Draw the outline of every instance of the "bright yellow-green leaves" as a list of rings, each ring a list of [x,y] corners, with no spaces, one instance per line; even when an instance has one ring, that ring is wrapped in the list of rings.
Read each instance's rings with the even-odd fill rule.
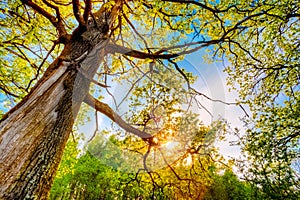
[[[252,95],[259,99],[258,101],[264,102],[268,101],[279,93],[284,91],[298,84],[298,80],[297,75],[299,70],[297,66],[299,59],[299,48],[297,48],[299,35],[299,20],[296,18],[287,18],[288,10],[297,5],[295,2],[291,3],[283,1],[275,3],[276,6],[267,5],[263,4],[251,13],[267,13],[248,21],[245,25],[245,30],[240,34],[230,39],[234,41],[227,48],[227,55],[230,55],[230,60],[232,64],[226,70],[230,75],[228,80],[231,85],[237,85],[241,88],[240,93],[243,100],[247,100]]]
[[[242,140],[246,154],[251,164],[250,169],[248,165],[248,179],[261,186],[265,197],[274,199],[283,198],[293,199],[299,197],[299,191],[292,189],[299,181],[291,164],[295,161],[298,147],[299,135],[299,107],[299,31],[300,25],[299,17],[293,16],[295,13],[299,13],[300,4],[296,1],[271,1],[269,2],[255,2],[251,8],[253,11],[246,13],[245,17],[255,14],[263,13],[261,15],[253,18],[242,24],[244,28],[240,29],[240,33],[231,37],[231,42],[220,51],[228,56],[230,62],[225,71],[229,74],[228,83],[232,86],[237,86],[240,96],[241,102],[246,103],[251,109],[252,119],[245,120],[248,129],[246,134]]]
[[[143,166],[140,160],[144,160],[142,156],[139,152],[144,152],[142,149],[145,144],[129,136],[122,140],[112,135],[107,141],[106,136],[111,133],[105,131],[97,135],[88,147],[89,151],[80,156],[75,159],[76,154],[70,154],[70,150],[73,142],[69,141],[64,158],[60,167],[59,176],[56,177],[50,198],[55,199],[60,197],[67,200],[71,196],[76,199],[84,198],[87,199],[94,199],[105,196],[105,198],[132,199],[138,197],[148,199],[154,197],[162,199],[188,199],[203,198],[211,184],[214,182],[211,175],[216,176],[219,172],[218,164],[213,161],[214,156],[202,153],[199,155],[194,152],[186,153],[174,161],[169,163],[170,166],[165,165],[155,170],[150,170],[150,167],[159,164],[160,157],[160,153],[159,149],[152,150],[149,157],[156,156],[156,159],[147,158],[147,164],[150,171],[143,170]],[[178,149],[176,148],[163,153],[168,161],[178,153]],[[197,137],[202,137],[211,129],[202,127],[201,134]],[[75,160],[68,171],[65,167],[67,163],[74,159]],[[204,141],[200,141],[197,145],[202,145]],[[67,172],[60,177],[62,171]]]
[[[240,102],[246,104],[250,107],[252,119],[247,120],[249,129],[244,139],[244,150],[248,152],[249,158],[253,165],[250,178],[260,180],[267,195],[271,190],[270,184],[262,181],[269,180],[274,185],[277,198],[293,193],[292,188],[297,184],[291,185],[293,171],[290,167],[295,155],[295,149],[299,140],[299,104],[300,56],[299,46],[300,30],[299,15],[300,5],[299,1],[282,0],[252,1],[223,0],[203,1],[182,1],[141,0],[124,2],[109,34],[111,42],[133,49],[148,53],[175,54],[186,51],[205,43],[217,59],[223,57],[229,63],[225,70],[228,74],[228,82],[231,88],[237,88],[240,95]],[[99,68],[96,80],[114,88],[130,88],[121,103],[128,105],[127,110],[120,114],[131,124],[156,136],[161,145],[166,145],[169,139],[176,139],[193,149],[206,142],[214,142],[216,130],[199,126],[198,113],[188,112],[188,100],[193,95],[188,91],[186,79],[192,84],[197,78],[185,70],[180,73],[168,60],[150,59],[137,59],[119,54],[106,56]],[[52,61],[57,58],[64,45],[53,46],[60,33],[55,27],[58,17],[55,9],[48,6],[41,0],[32,1],[55,19],[53,23],[38,11],[22,4],[20,0],[15,1],[0,1],[0,80],[1,94],[9,96],[5,104],[8,108],[27,94]],[[78,25],[74,15],[72,2],[67,0],[48,1],[59,8],[60,16],[67,33],[71,34]],[[129,143],[134,143],[134,149],[140,149],[144,155],[148,149],[143,140],[125,134],[127,139],[122,140],[115,134],[110,140],[116,145],[124,147]],[[176,167],[179,171],[184,168],[189,159],[200,159],[190,154],[186,154]],[[93,85],[90,92],[102,98],[107,88],[98,88]],[[102,5],[103,1],[92,1],[92,13],[97,12]],[[166,172],[161,180],[174,180],[174,173]],[[79,13],[83,15],[86,1],[79,0]],[[190,132],[195,138],[187,142],[188,136],[179,133]],[[114,1],[108,1],[104,7],[114,6]],[[198,192],[194,185],[189,193],[194,194]],[[145,186],[149,192],[153,187],[146,182]],[[183,59],[184,55],[176,57],[173,62]],[[145,190],[131,186],[139,193]],[[149,177],[143,176],[140,180],[149,181]],[[199,42],[192,45],[183,45],[191,42]],[[119,151],[108,156],[120,155]],[[187,171],[183,170],[181,175],[187,175]],[[125,132],[118,130],[119,136]],[[186,191],[176,197],[181,198]],[[207,169],[210,163],[203,167]],[[187,118],[180,118],[183,114]],[[83,113],[78,120],[83,118]]]
[[[18,101],[27,94],[30,89],[41,76],[50,61],[51,62],[57,56],[60,48],[58,46],[53,50],[51,55],[46,55],[53,45],[53,41],[57,39],[55,30],[48,20],[42,17],[37,13],[22,5],[20,1],[9,1],[9,2],[1,4],[1,19],[0,40],[1,44],[0,55],[0,71],[1,75],[0,82],[1,87],[7,89],[1,92]]]

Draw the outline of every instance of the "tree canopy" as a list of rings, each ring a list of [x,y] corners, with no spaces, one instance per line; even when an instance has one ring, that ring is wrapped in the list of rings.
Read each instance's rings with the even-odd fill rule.
[[[23,198],[47,198],[55,174],[70,133],[76,130],[74,124],[82,122],[85,117],[90,117],[89,108],[95,110],[96,128],[87,152],[79,158],[74,146],[72,151],[73,159],[72,170],[68,172],[65,159],[60,166],[66,174],[63,193],[55,184],[53,190],[60,194],[75,195],[83,192],[73,187],[89,190],[91,186],[84,178],[105,178],[104,174],[114,174],[111,180],[105,179],[100,183],[120,186],[120,180],[136,180],[121,187],[129,187],[131,193],[118,196],[150,198],[164,194],[166,198],[215,198],[215,191],[229,194],[226,188],[220,187],[228,180],[235,182],[233,190],[247,198],[255,194],[228,171],[222,176],[211,169],[222,160],[212,143],[225,132],[231,131],[223,120],[204,126],[199,120],[198,108],[210,114],[210,110],[203,105],[200,99],[204,98],[215,103],[240,107],[245,113],[243,120],[245,130],[232,130],[239,138],[237,143],[241,146],[245,160],[236,163],[245,179],[257,190],[259,198],[270,199],[299,199],[299,172],[295,166],[299,165],[300,95],[299,87],[300,75],[299,57],[300,53],[300,1],[274,0],[237,1],[233,0],[216,1],[170,0],[102,0],[18,0],[12,1],[2,0],[0,4],[0,99],[0,147],[1,153],[0,198],[8,199]],[[207,62],[223,62],[229,88],[237,91],[239,96],[235,102],[226,102],[221,99],[214,99],[196,88],[197,76],[179,63],[184,57],[201,49],[207,51]],[[141,155],[129,159],[124,157],[124,161],[140,164],[140,168],[132,169],[132,165],[123,167],[135,170],[133,174],[120,174],[118,170],[121,160],[112,162],[115,166],[109,168],[102,157],[107,148],[124,148]],[[115,145],[100,141],[98,119],[99,112],[117,125],[107,132],[106,140]],[[179,152],[176,158],[163,150],[169,141],[175,141]],[[91,166],[87,177],[73,174],[84,172],[85,163]],[[102,190],[98,197],[107,198],[112,193]],[[118,155],[122,157],[120,152],[111,150],[110,156]],[[204,171],[210,178],[203,178],[198,171]],[[183,164],[189,160],[193,160],[191,165]],[[161,155],[159,159],[154,156],[155,152]],[[207,164],[200,163],[208,157]],[[141,169],[146,174],[139,176]],[[60,171],[57,178],[64,176]]]

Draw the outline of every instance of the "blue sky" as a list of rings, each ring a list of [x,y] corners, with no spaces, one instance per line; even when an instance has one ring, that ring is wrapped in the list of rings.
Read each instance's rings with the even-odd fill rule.
[[[202,56],[206,53],[203,49],[192,54],[186,56],[184,60],[178,63],[181,68],[184,68],[188,71],[198,76],[198,81],[192,86],[200,92],[214,99],[221,100],[227,102],[234,102],[237,98],[237,94],[233,92],[228,93],[228,88],[226,85],[226,75],[223,71],[222,63],[216,63],[208,64],[203,60]],[[241,109],[236,106],[228,106],[224,104],[211,102],[212,101],[200,97],[200,102],[213,114],[214,118],[212,118],[204,109],[195,111],[200,114],[200,118],[204,124],[209,125],[212,121],[222,117],[228,120],[232,127],[233,128],[238,127],[236,128],[242,129],[242,125],[239,118],[243,117],[244,114]],[[233,157],[237,158],[240,154],[240,150],[239,147],[231,146],[229,141],[238,139],[231,135],[227,135],[226,141],[218,142],[217,141],[217,145],[220,149],[220,151],[226,158]],[[92,120],[79,128],[79,132],[84,134],[87,140],[89,139],[93,133],[95,129],[95,124],[94,113],[91,113],[91,118]],[[105,116],[100,113],[98,115],[99,131],[106,129],[110,129],[111,125],[111,120]],[[122,93],[120,89],[126,86],[118,86],[118,85],[114,87],[119,87],[117,92],[113,90],[114,95],[119,96],[117,99],[121,99]],[[125,113],[126,109],[126,104],[121,107]],[[108,98],[106,102],[112,101]],[[119,112],[122,113],[122,110]]]
[[[186,56],[184,60],[178,63],[181,68],[183,68],[197,76],[198,76],[198,81],[192,86],[200,92],[214,99],[218,99],[227,102],[234,102],[237,97],[237,94],[233,92],[228,93],[228,88],[226,85],[226,75],[223,71],[223,67],[221,63],[216,63],[208,64],[203,60],[202,56],[208,53],[203,50],[200,50],[196,52]],[[242,125],[239,118],[244,116],[241,109],[235,106],[227,106],[223,104],[219,103],[214,103],[204,98],[200,98],[201,103],[214,115],[214,119],[204,110],[196,110],[200,113],[200,118],[204,124],[209,125],[212,121],[212,120],[216,119],[220,116],[228,120],[232,127],[237,127],[242,130]],[[230,140],[236,140],[236,138],[232,136],[228,136],[226,141],[218,142],[218,146],[222,154],[226,156],[232,156],[236,157],[239,156],[239,148],[230,146],[229,143]],[[84,133],[87,140],[92,135],[95,129],[95,124],[94,113],[91,113],[91,122],[89,122],[84,125],[79,127],[79,133]],[[111,125],[111,120],[99,113],[98,116],[99,126],[99,130],[104,129],[110,129]],[[4,102],[7,97],[0,93],[0,109],[6,112],[9,110],[5,107]],[[113,92],[117,96],[122,96],[122,92]],[[126,111],[126,104],[121,107]],[[118,84],[114,87],[120,87]]]

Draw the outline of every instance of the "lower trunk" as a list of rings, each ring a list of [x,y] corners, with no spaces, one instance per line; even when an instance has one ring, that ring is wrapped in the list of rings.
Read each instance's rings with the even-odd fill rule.
[[[10,113],[0,124],[0,199],[46,199],[48,195],[53,179],[59,163],[67,140],[81,103],[88,91],[89,83],[86,74],[92,76],[96,71],[102,56],[101,55],[98,50],[91,52],[90,61],[88,55],[84,62],[84,67],[80,64],[82,70],[87,72],[84,76],[76,70],[78,68],[78,64],[62,62],[36,86],[17,109]]]

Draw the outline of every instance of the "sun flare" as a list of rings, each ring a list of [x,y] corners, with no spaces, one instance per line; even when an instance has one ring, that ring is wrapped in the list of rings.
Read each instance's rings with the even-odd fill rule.
[[[179,142],[170,141],[168,142],[164,145],[166,149],[167,148],[168,150],[172,150],[176,149],[177,146],[178,148]]]
[[[187,166],[191,165],[193,161],[192,155],[190,154],[185,158],[184,162],[185,161],[184,165]]]

